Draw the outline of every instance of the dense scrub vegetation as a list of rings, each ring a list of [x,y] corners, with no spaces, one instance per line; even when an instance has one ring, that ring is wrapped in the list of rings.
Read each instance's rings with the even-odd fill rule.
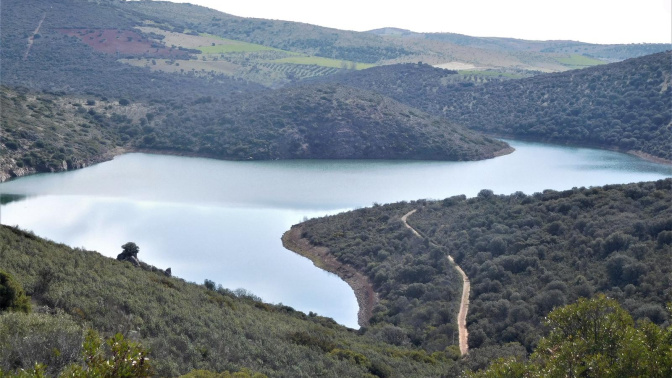
[[[0,146],[0,182],[12,177],[38,172],[51,172],[84,167],[111,157],[116,148],[122,145],[124,139],[115,129],[118,125],[116,121],[129,118],[120,114],[140,113],[139,109],[124,107],[115,102],[71,97],[56,96],[22,90],[12,90],[6,87],[0,87],[1,114],[0,123],[2,142]],[[111,117],[112,112],[117,115]]]
[[[329,158],[460,160],[476,160],[493,157],[509,151],[508,145],[414,109],[372,92],[333,85],[320,85],[271,91],[262,95],[245,95],[234,101],[222,101],[210,96],[200,97],[187,106],[176,101],[166,104],[130,102],[126,99],[112,100],[106,97],[81,98],[1,88],[3,143],[0,147],[0,180],[37,172],[52,172],[83,167],[104,160],[124,151],[140,149],[149,151],[186,153],[235,160],[259,159]]]
[[[672,257],[672,179],[655,182],[572,190],[560,192],[548,191],[531,196],[516,194],[509,196],[494,196],[490,191],[482,191],[477,199],[454,198],[429,204],[409,219],[410,223],[434,242],[447,248],[470,278],[472,291],[468,321],[471,347],[516,341],[531,350],[540,335],[539,325],[544,316],[552,309],[599,292],[621,301],[622,305],[637,318],[648,318],[659,325],[669,320],[663,306],[672,299],[670,276],[672,266],[667,263]]]
[[[131,66],[118,62],[116,55],[97,52],[74,37],[67,36],[57,30],[64,28],[112,28],[124,30],[140,24],[142,19],[108,5],[76,0],[53,1],[26,1],[10,0],[2,2],[3,25],[1,39],[3,48],[0,54],[2,61],[2,84],[46,91],[104,96],[115,98],[123,97],[132,100],[155,100],[178,99],[192,101],[201,96],[226,97],[231,94],[259,90],[261,86],[222,76],[214,80],[206,80],[193,74],[173,75]],[[39,32],[29,50],[26,43],[44,16]]]
[[[193,104],[187,108],[179,107],[166,113],[166,117],[155,127],[156,138],[151,141],[144,140],[141,147],[157,149],[177,149],[229,159],[347,158],[474,160],[493,157],[507,149],[507,144],[474,133],[374,93],[340,86],[322,85],[278,90],[260,95],[246,96],[218,108],[210,104]]]
[[[552,42],[540,43],[536,41],[471,37],[458,41],[449,37],[457,35],[448,33],[426,34],[408,32],[403,39],[396,35],[388,36],[384,33],[346,31],[293,22],[238,17],[202,7],[151,1],[121,3],[121,9],[131,9],[156,22],[173,25],[179,30],[192,30],[209,33],[232,39],[245,41],[316,56],[366,63],[412,62],[425,61],[435,64],[453,61],[463,61],[473,63],[478,66],[501,67],[515,67],[536,70],[543,68],[547,70],[566,70],[571,64],[565,64],[558,58],[581,54],[609,60],[620,60],[661,51],[668,48],[663,44],[623,45],[594,45],[577,42]],[[490,48],[494,46],[506,45],[506,48]],[[506,41],[500,44],[493,40]]]
[[[295,73],[280,72],[291,68],[284,65],[278,71],[266,54],[225,55],[225,60],[232,62],[237,68],[231,72],[212,70],[207,65],[173,70],[174,74],[165,74],[121,63],[120,58],[138,59],[170,56],[191,61],[200,50],[164,45],[160,34],[140,32],[139,27],[148,26],[186,35],[205,33],[237,41],[242,41],[291,52],[355,63],[426,62],[438,64],[454,61],[472,63],[477,66],[535,71],[560,71],[568,68],[562,59],[572,59],[567,48],[557,55],[556,50],[519,48],[526,52],[505,49],[491,49],[492,41],[478,38],[469,39],[467,44],[436,37],[406,39],[390,38],[373,34],[339,30],[292,22],[237,17],[210,9],[193,5],[154,1],[101,1],[67,0],[56,2],[44,0],[23,1],[7,0],[2,3],[2,11],[5,16],[2,35],[3,84],[22,85],[38,89],[101,93],[102,89],[112,96],[146,96],[154,89],[153,98],[162,98],[179,93],[194,93],[200,91],[205,95],[252,90],[256,87],[235,78],[248,79],[271,86],[316,75],[318,71],[303,67]],[[158,50],[132,53],[124,51],[97,52],[85,44],[113,35],[115,31],[124,35],[139,33],[146,42]],[[659,45],[642,45],[631,53],[624,53],[620,59],[635,56],[644,50],[654,52],[661,50]],[[610,46],[582,44],[583,50],[572,54],[587,54]],[[537,46],[533,41],[510,40],[508,45]],[[41,25],[30,49],[26,44],[43,18]],[[76,37],[76,30],[86,30],[86,41]],[[67,28],[73,36],[62,33]],[[171,49],[168,55],[158,52]],[[327,75],[337,70],[318,73]]]
[[[462,286],[461,278],[455,269],[451,267],[445,249],[430,245],[429,241],[415,237],[400,221],[400,217],[414,208],[415,204],[400,203],[392,205],[376,206],[370,209],[360,209],[340,215],[308,221],[302,224],[302,235],[314,245],[328,247],[330,253],[341,262],[352,266],[369,277],[380,300],[369,322],[374,332],[381,333],[389,342],[401,345],[409,343],[434,351],[457,345],[458,333],[456,321]]]
[[[2,7],[8,21],[3,25],[2,42],[3,75],[2,108],[1,180],[36,172],[50,172],[83,167],[132,149],[193,154],[226,159],[349,158],[474,160],[493,157],[505,152],[506,144],[482,136],[379,95],[362,90],[330,86],[311,86],[273,91],[261,91],[262,87],[218,75],[202,76],[191,72],[175,75],[120,63],[115,55],[95,50],[79,38],[139,38],[141,30],[132,28],[141,24],[146,15],[128,9],[116,3],[97,4],[75,0],[60,2],[3,2]],[[67,29],[73,36],[62,33]],[[33,35],[39,24],[39,33]]]
[[[396,327],[399,338],[430,349],[442,347],[451,340],[461,285],[457,274],[447,263],[445,256],[450,253],[471,280],[470,309],[467,317],[470,348],[470,361],[477,367],[484,367],[480,354],[495,356],[521,352],[520,345],[531,353],[542,334],[542,320],[552,309],[598,293],[614,298],[637,319],[648,319],[659,325],[670,322],[664,307],[672,298],[671,266],[672,250],[672,179],[654,182],[575,189],[561,192],[551,191],[529,195],[518,193],[502,197],[483,189],[476,198],[453,197],[440,201],[420,201],[379,206],[308,221],[301,224],[304,237],[316,245],[327,247],[339,261],[352,265],[372,279],[381,299],[370,322],[377,327]],[[419,209],[407,221],[424,236],[424,240],[413,235],[400,221],[400,217],[412,209]]]
[[[287,306],[261,303],[248,293],[235,294],[208,281],[202,286],[168,276],[158,271],[144,270],[89,251],[74,249],[47,241],[17,229],[0,226],[0,269],[12,275],[32,298],[33,305],[40,313],[20,316],[0,315],[0,368],[6,371],[21,368],[31,369],[36,361],[62,367],[78,359],[83,339],[83,326],[89,326],[108,337],[120,333],[133,340],[140,341],[150,352],[150,361],[157,376],[173,376],[201,368],[215,372],[238,371],[246,368],[271,376],[360,376],[371,374],[379,376],[404,375],[438,376],[457,367],[447,353],[432,354],[410,346],[386,344],[382,335],[363,335],[339,325],[329,318],[298,312]],[[61,354],[54,354],[54,348],[58,348]]]
[[[467,375],[474,378],[527,377],[628,377],[672,377],[672,326],[660,327],[647,320],[635,324],[631,316],[614,300],[601,295],[591,300],[581,298],[574,304],[553,310],[545,322],[550,331],[548,335],[541,340],[538,347],[527,361],[505,358],[499,360],[486,370]]]
[[[542,41],[535,41],[510,38],[488,37],[476,37],[453,33],[415,33],[407,30],[391,28],[376,29],[368,32],[379,35],[386,35],[401,36],[409,38],[424,39],[447,42],[462,46],[478,47],[482,49],[509,52],[535,52],[571,54],[580,54],[586,57],[601,59],[608,62],[620,61],[626,59],[648,55],[668,50],[670,44],[614,44],[606,45],[586,43],[577,41],[560,41],[556,40]]]
[[[487,83],[478,87],[467,84],[450,85],[448,72],[425,65],[405,65],[380,67],[333,77],[328,80],[352,86],[370,89],[430,113],[443,115],[452,121],[480,131],[523,138],[560,143],[585,144],[628,151],[639,151],[668,160],[672,160],[672,126],[672,71],[669,65],[671,54],[667,52],[596,67],[553,74],[546,74],[524,79]]]

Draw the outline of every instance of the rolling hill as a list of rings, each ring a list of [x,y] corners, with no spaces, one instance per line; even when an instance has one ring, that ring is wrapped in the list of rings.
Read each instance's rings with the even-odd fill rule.
[[[401,65],[378,67],[362,71],[336,75],[322,80],[372,90],[433,114],[442,115],[452,121],[480,131],[517,138],[558,143],[585,145],[631,152],[643,156],[672,160],[672,134],[670,130],[672,118],[671,53],[665,52],[605,65],[560,73],[546,74],[517,80],[495,81],[476,86],[453,80],[454,73],[424,65]]]
[[[125,98],[111,99],[101,96],[70,96],[1,88],[2,101],[0,181],[37,172],[55,172],[84,167],[128,151],[140,150],[157,153],[174,153],[234,160],[309,159],[354,159],[477,160],[495,157],[513,151],[506,143],[492,139],[372,92],[336,85],[314,85],[239,96],[229,101],[210,96],[203,96],[189,102],[131,102]]]
[[[444,348],[456,334],[456,311],[461,286],[458,273],[445,256],[451,255],[469,278],[471,289],[467,319],[470,351],[465,363],[473,368],[481,368],[498,357],[513,355],[521,356],[532,351],[544,331],[541,320],[554,308],[602,293],[619,301],[635,318],[646,319],[661,325],[669,324],[669,315],[664,307],[672,300],[670,289],[670,266],[672,235],[672,179],[653,182],[574,189],[560,192],[551,190],[533,194],[495,195],[485,188],[474,198],[457,196],[438,201],[421,200],[377,206],[310,220],[294,226],[307,243],[325,250],[339,262],[350,265],[369,279],[379,297],[370,321],[372,327],[395,325],[404,331],[399,337],[430,351]],[[406,221],[421,234],[420,238],[406,227],[401,217],[413,211]]]
[[[212,94],[216,91],[231,93],[249,90],[244,82],[252,82],[274,88],[315,76],[327,76],[343,70],[395,63],[424,62],[435,65],[456,64],[476,70],[493,69],[525,76],[539,72],[560,71],[636,56],[666,48],[660,45],[614,46],[498,39],[485,39],[447,34],[428,35],[409,32],[402,38],[384,32],[372,33],[345,31],[292,22],[237,17],[200,6],[156,1],[115,1],[93,2],[82,0],[49,1],[43,0],[25,1],[9,0],[1,4],[4,17],[2,37],[3,84],[27,86],[34,89],[94,92],[104,89],[122,95],[141,95],[150,87],[162,88],[165,94],[192,90]]]
[[[665,51],[670,48],[670,44],[594,44],[577,41],[565,40],[536,41],[511,38],[489,37],[476,37],[453,33],[417,33],[409,30],[394,28],[384,28],[367,31],[378,36],[401,37],[410,39],[444,41],[462,46],[476,47],[481,49],[505,52],[533,52],[567,54],[571,56],[581,56],[605,62],[614,62]],[[593,61],[592,66],[600,63]]]

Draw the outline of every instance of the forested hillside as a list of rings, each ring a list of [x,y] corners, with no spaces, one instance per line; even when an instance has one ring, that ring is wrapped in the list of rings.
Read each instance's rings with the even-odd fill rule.
[[[439,37],[445,34],[429,35],[422,38],[390,38],[384,35],[340,30],[293,22],[238,17],[199,6],[158,1],[100,1],[70,0],[59,1],[35,0],[30,1],[6,0],[1,4],[4,17],[2,36],[3,85],[20,85],[42,90],[58,90],[100,93],[105,89],[112,96],[146,96],[154,89],[156,98],[199,91],[206,95],[253,90],[247,81],[274,87],[316,76],[328,75],[347,69],[367,67],[374,64],[423,61],[438,65],[455,62],[475,67],[536,72],[560,71],[602,62],[586,55],[618,46],[580,44],[582,49],[538,48],[539,43],[520,40],[496,43],[488,39],[469,37],[465,40]],[[628,47],[617,59],[639,56],[644,51],[658,52],[662,46],[648,45]],[[498,46],[505,44],[519,46],[515,48],[491,48],[493,43]],[[543,45],[556,46],[549,41]]]
[[[4,18],[2,37],[3,83],[1,180],[37,172],[53,172],[81,167],[110,158],[115,154],[138,149],[156,152],[189,154],[224,159],[366,158],[389,159],[472,160],[491,158],[511,151],[506,144],[483,136],[369,91],[335,86],[303,86],[273,91],[219,72],[189,69],[192,60],[214,65],[220,61],[208,48],[234,53],[291,54],[260,45],[254,45],[186,31],[191,18],[220,13],[205,8],[179,4],[135,4],[119,2],[96,3],[79,0],[22,2],[10,0],[2,3]],[[161,11],[151,16],[133,7],[170,10],[176,7],[196,12],[176,13],[165,20]],[[158,70],[124,63],[135,61],[163,68]]]
[[[372,92],[339,86],[321,85],[278,90],[260,95],[243,96],[235,101],[218,106],[205,97],[186,107],[176,106],[163,112],[165,116],[150,136],[143,139],[139,147],[184,151],[228,159],[361,158],[448,160],[477,160],[492,157],[512,151],[505,143],[485,137]]]
[[[199,96],[227,97],[231,94],[259,90],[263,87],[220,75],[214,80],[206,80],[192,74],[176,75],[155,72],[121,63],[117,59],[126,55],[97,51],[75,37],[61,32],[62,28],[74,28],[113,29],[117,31],[128,30],[141,24],[141,19],[119,10],[114,6],[79,0],[49,1],[28,1],[10,0],[2,2],[3,25],[1,34],[2,84],[29,88],[37,90],[73,94],[128,98],[132,100],[152,100],[181,99],[192,100]],[[101,38],[97,33],[89,38]]]
[[[131,110],[114,103],[91,99],[71,98],[32,93],[24,90],[17,91],[4,87],[0,87],[0,101],[1,111],[0,126],[2,141],[0,148],[0,182],[9,178],[39,172],[51,172],[84,167],[111,158],[123,143],[119,136],[112,127],[114,123],[105,116],[106,107],[120,111]],[[133,109],[137,114],[139,109]]]
[[[36,361],[47,363],[51,373],[56,373],[80,354],[84,328],[91,327],[106,336],[121,333],[139,342],[150,351],[149,360],[157,376],[176,376],[197,369],[206,369],[214,372],[239,371],[245,368],[271,376],[292,377],[330,376],[335,377],[373,375],[383,377],[402,375],[439,376],[458,367],[446,353],[431,354],[408,345],[386,344],[382,333],[361,335],[321,316],[298,312],[287,306],[262,303],[254,296],[244,291],[232,292],[206,280],[205,285],[198,285],[167,276],[161,271],[144,270],[127,263],[104,257],[95,252],[74,249],[42,239],[30,233],[0,225],[0,271],[10,274],[31,297],[36,314],[6,314],[4,306],[0,307],[0,374],[20,368],[30,369]],[[4,303],[6,293],[1,282],[0,304]]]
[[[613,44],[605,45],[566,40],[554,40],[544,41],[524,40],[512,38],[490,37],[476,37],[453,33],[418,33],[407,30],[395,28],[384,28],[368,31],[370,33],[382,36],[401,37],[412,39],[423,39],[449,42],[457,45],[475,47],[483,49],[510,52],[528,52],[561,53],[568,54],[573,58],[583,56],[586,63],[590,62],[589,58],[600,59],[606,62],[614,62],[665,51],[670,48],[669,44]]]
[[[478,86],[463,83],[451,84],[450,73],[425,65],[406,65],[379,67],[324,79],[373,90],[402,102],[434,114],[442,114],[450,120],[476,130],[514,137],[559,143],[580,144],[643,153],[672,161],[672,84],[671,53],[666,52],[606,65],[554,74],[546,74],[524,79],[488,83]]]
[[[384,159],[477,160],[495,157],[513,151],[506,143],[492,139],[372,92],[334,85],[318,85],[272,91],[259,95],[241,95],[234,101],[227,101],[211,96],[202,96],[191,102],[131,102],[125,98],[112,99],[102,96],[77,97],[2,88],[2,143],[0,147],[0,181],[37,172],[52,172],[78,168],[112,158],[116,154],[139,149],[159,153],[179,153],[234,160],[307,159]]]
[[[400,339],[433,350],[450,341],[455,330],[456,303],[461,286],[457,274],[444,257],[452,255],[471,281],[470,305],[467,319],[471,360],[475,367],[493,356],[520,353],[520,345],[530,353],[543,333],[540,321],[554,308],[600,293],[615,299],[637,319],[646,318],[657,324],[667,324],[670,320],[664,306],[672,300],[672,266],[668,263],[672,257],[672,179],[654,182],[576,189],[560,192],[550,190],[532,195],[518,193],[504,197],[483,189],[476,198],[453,197],[440,201],[420,201],[379,206],[312,220],[300,224],[303,236],[314,245],[327,248],[339,261],[354,266],[371,280],[381,300],[373,313],[371,324],[399,327]],[[400,217],[413,209],[418,209],[407,221],[424,236],[420,239],[402,225]]]
[[[132,9],[145,17],[184,28],[213,34],[230,39],[239,40],[304,54],[346,61],[375,64],[384,64],[423,61],[438,64],[455,61],[466,62],[477,66],[550,71],[561,71],[572,68],[571,57],[577,53],[530,51],[524,52],[486,49],[470,44],[457,44],[452,41],[433,39],[415,38],[411,39],[389,38],[371,33],[340,30],[293,22],[238,17],[201,7],[163,2],[143,2],[124,2],[121,9]],[[601,62],[593,58],[594,64]]]

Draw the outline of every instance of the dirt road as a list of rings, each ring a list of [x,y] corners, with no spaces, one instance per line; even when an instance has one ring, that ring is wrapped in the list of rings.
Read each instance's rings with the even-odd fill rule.
[[[46,11],[42,18],[39,22],[34,32],[28,39],[27,47],[23,60],[27,60],[28,57],[36,35],[38,34],[42,24],[46,17]]]
[[[470,283],[468,278],[464,271],[459,266],[455,264],[453,257],[449,255],[448,258],[453,265],[462,277],[463,285],[462,296],[458,316],[459,347],[463,356],[468,353],[468,331],[466,325],[466,319],[469,303]],[[405,226],[409,229],[418,237],[422,238],[421,234],[408,224],[407,219],[408,217],[417,211],[417,208],[400,217]]]

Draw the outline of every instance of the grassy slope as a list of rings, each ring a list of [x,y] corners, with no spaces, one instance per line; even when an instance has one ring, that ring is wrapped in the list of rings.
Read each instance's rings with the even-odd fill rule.
[[[583,144],[626,151],[640,151],[663,159],[672,160],[670,123],[672,119],[672,85],[669,52],[586,69],[553,74],[540,75],[530,78],[487,83],[480,86],[452,85],[447,72],[424,65],[406,65],[379,67],[359,72],[335,76],[324,80],[376,91],[399,101],[435,114],[442,114],[450,120],[477,130],[523,138],[560,143]]]
[[[94,252],[71,248],[41,239],[29,233],[0,225],[0,268],[14,276],[32,296],[35,305],[64,310],[77,320],[107,334],[118,332],[133,334],[151,351],[151,357],[158,376],[174,376],[197,368],[218,371],[228,370],[235,371],[245,367],[273,376],[359,376],[376,369],[402,375],[439,376],[454,364],[442,354],[431,356],[420,350],[386,344],[369,335],[361,336],[334,323],[331,319],[306,315],[285,306],[275,306],[236,296],[225,290],[219,292],[175,278],[133,267],[129,264],[104,257]]]
[[[600,292],[616,299],[637,318],[648,318],[659,325],[669,321],[665,306],[672,298],[670,287],[672,248],[672,179],[653,182],[571,190],[562,192],[548,191],[530,196],[519,193],[508,196],[496,196],[486,190],[470,200],[461,195],[440,201],[421,201],[378,206],[302,222],[303,235],[315,245],[328,248],[339,261],[353,265],[372,280],[381,300],[371,319],[372,326],[383,327],[393,325],[402,328],[411,342],[432,349],[450,343],[460,289],[456,272],[440,263],[446,253],[454,256],[471,281],[470,305],[467,320],[471,350],[469,360],[472,367],[481,367],[494,356],[520,353],[522,344],[530,352],[543,332],[540,322],[551,309]],[[412,209],[419,209],[407,221],[426,238],[419,239],[401,224],[400,217]]]

